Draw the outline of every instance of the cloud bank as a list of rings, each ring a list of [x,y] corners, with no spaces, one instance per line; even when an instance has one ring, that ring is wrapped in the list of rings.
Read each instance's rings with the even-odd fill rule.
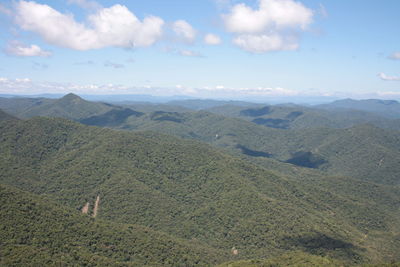
[[[272,51],[293,50],[297,49],[299,45],[298,37],[299,33],[305,31],[313,21],[313,11],[299,2],[291,0],[259,0],[259,4],[258,9],[254,9],[243,3],[237,4],[233,6],[228,14],[221,15],[226,29],[226,30],[234,34],[233,43],[247,51],[255,53],[263,53]]]
[[[33,44],[28,46],[23,44],[23,43],[17,41],[13,41],[8,44],[8,45],[5,50],[6,53],[10,55],[24,57],[47,57],[51,56],[51,52],[42,49],[38,46]]]
[[[47,5],[37,3],[30,1],[21,1],[16,4],[15,22],[24,30],[33,32],[38,34],[46,41],[51,44],[76,50],[82,50],[98,49],[106,47],[121,47],[125,48],[146,47],[152,45],[162,37],[164,21],[160,18],[155,16],[149,16],[140,21],[127,7],[118,4],[107,8],[100,8],[93,14],[88,16],[84,23],[77,22],[72,15],[61,13]]]
[[[211,33],[204,35],[204,43],[205,43],[209,45],[218,45],[222,43],[220,42],[222,42],[220,37],[214,34],[209,34]]]
[[[387,75],[384,73],[379,73],[378,75],[380,78],[381,79],[385,81],[400,81],[400,76],[391,76]]]

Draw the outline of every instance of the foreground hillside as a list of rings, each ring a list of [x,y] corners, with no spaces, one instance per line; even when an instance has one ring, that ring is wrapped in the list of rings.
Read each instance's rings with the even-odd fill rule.
[[[199,242],[224,254],[230,254],[234,246],[238,251],[237,259],[265,258],[293,250],[302,250],[312,254],[323,255],[349,262],[388,261],[399,258],[397,252],[400,248],[399,230],[398,188],[387,189],[378,185],[365,186],[361,184],[357,189],[358,193],[352,192],[341,194],[318,185],[299,183],[275,173],[223,153],[205,144],[148,132],[131,133],[85,126],[61,119],[34,118],[26,121],[10,120],[0,123],[0,181],[49,198],[72,209],[81,210],[88,202],[92,208],[97,197],[101,200],[96,219],[119,223],[142,225],[178,238]],[[218,262],[227,261],[222,256]],[[332,183],[342,183],[337,179]]]
[[[141,226],[111,223],[94,219],[77,211],[24,191],[8,186],[0,185],[0,202],[1,206],[0,213],[1,220],[0,237],[1,252],[0,261],[0,266],[138,266],[192,266],[196,265],[205,266],[213,265],[218,261],[227,256],[195,242],[186,242]]]

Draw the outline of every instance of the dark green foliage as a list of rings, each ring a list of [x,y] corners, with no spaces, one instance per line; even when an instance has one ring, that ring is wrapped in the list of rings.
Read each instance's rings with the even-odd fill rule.
[[[239,146],[244,147],[250,151],[257,151],[261,153],[267,153],[277,160],[284,162],[288,162],[307,167],[318,168],[330,174],[350,176],[365,180],[388,184],[398,184],[400,180],[398,174],[400,170],[400,135],[398,131],[386,130],[370,125],[360,125],[347,129],[315,128],[308,129],[290,130],[275,129],[258,125],[239,119],[225,117],[201,111],[203,112],[179,113],[167,113],[163,112],[147,114],[138,118],[134,117],[128,118],[125,123],[115,127],[120,129],[135,130],[148,130],[206,142],[219,147],[246,154]],[[310,152],[297,159],[292,156],[299,151]]]
[[[0,121],[7,120],[15,120],[18,119],[13,116],[7,113],[0,109]]]
[[[323,267],[339,267],[344,266],[345,263],[325,257],[317,256],[312,255],[298,251],[284,254],[280,256],[262,260],[253,260],[230,262],[226,263],[216,266],[219,267]]]
[[[23,113],[28,112],[29,109],[39,106],[54,102],[55,101],[54,99],[40,98],[22,98],[18,97],[10,98],[4,98],[0,97],[0,108],[6,112],[13,115],[18,117]]]
[[[273,128],[284,129],[288,129],[289,127],[289,120],[279,119],[272,119],[258,118],[251,121],[257,124]]]
[[[400,239],[399,182],[400,134],[395,131],[384,130],[370,125],[361,125],[347,129],[320,128],[295,130],[274,129],[239,119],[225,117],[205,112],[189,112],[183,113],[160,111],[138,116],[115,106],[103,105],[115,111],[95,117],[100,125],[121,129],[150,130],[210,143],[235,156],[231,156],[204,144],[149,132],[131,133],[85,126],[62,119],[35,118],[27,121],[7,120],[0,122],[0,182],[16,186],[62,205],[69,212],[80,210],[88,201],[92,208],[96,197],[100,196],[100,211],[96,220],[76,214],[94,224],[113,225],[114,232],[105,238],[125,236],[135,238],[125,233],[125,224],[133,224],[137,229],[164,236],[166,240],[155,238],[149,250],[147,238],[138,240],[137,249],[143,251],[150,250],[155,256],[137,259],[126,258],[125,252],[105,254],[95,249],[84,250],[82,255],[63,251],[61,243],[54,243],[55,252],[42,245],[18,243],[7,248],[7,260],[13,261],[13,255],[32,255],[18,258],[20,263],[27,258],[42,265],[41,258],[50,259],[55,265],[64,254],[62,263],[71,264],[78,258],[84,262],[96,259],[100,265],[114,265],[137,262],[142,264],[186,265],[179,258],[186,258],[189,266],[202,259],[202,265],[235,259],[268,258],[293,250],[299,250],[316,255],[303,254],[307,260],[318,262],[332,258],[345,262],[388,262],[399,259]],[[295,107],[274,107],[259,119],[287,120],[290,126],[313,119],[308,110]],[[157,245],[157,240],[179,247],[173,257]],[[64,102],[80,102],[75,96],[69,94]],[[27,232],[36,227],[35,223],[23,224]],[[97,241],[85,241],[80,246],[89,247]],[[290,257],[296,265],[303,255]],[[230,256],[232,247],[238,248],[239,254]],[[372,183],[365,180],[394,185],[389,186]],[[52,221],[48,228],[59,223]],[[293,164],[309,167],[301,169]],[[350,177],[336,177],[337,173]]]
[[[196,242],[189,242],[177,239],[142,226],[111,223],[100,220],[96,220],[75,210],[61,206],[51,201],[11,187],[0,185],[0,216],[1,220],[0,233],[0,266],[142,266],[208,266],[214,264],[227,256]]]
[[[294,153],[291,158],[285,162],[290,163],[299,166],[310,168],[318,168],[318,167],[326,162],[323,158],[310,152],[299,151]]]
[[[98,126],[109,126],[107,127],[117,126],[125,122],[127,118],[131,116],[138,117],[142,116],[145,113],[135,111],[131,109],[127,108],[123,108],[125,109],[113,109],[103,114],[94,116],[80,120],[80,122],[87,125]]]
[[[287,115],[286,114],[286,118],[290,120],[294,120],[298,118],[299,117],[304,114],[302,111],[294,111],[292,112]]]
[[[240,115],[244,116],[257,117],[269,114],[270,112],[271,114],[271,108],[269,106],[265,106],[265,107],[257,109],[245,109],[240,111]]]
[[[179,123],[183,122],[183,115],[179,113],[175,112],[155,111],[157,112],[153,112],[150,116],[151,120],[158,121],[169,121]]]
[[[266,152],[258,151],[249,149],[241,145],[237,145],[236,147],[240,149],[243,154],[254,157],[266,157],[268,158],[272,156],[272,155]]]
[[[331,179],[332,186],[319,175],[314,182],[297,181],[291,177],[284,177],[220,152],[209,146],[191,141],[187,141],[149,132],[133,133],[83,126],[66,120],[37,118],[26,121],[6,121],[0,124],[1,141],[0,150],[0,178],[3,183],[11,184],[28,191],[47,196],[71,208],[80,209],[89,201],[92,207],[96,195],[101,198],[98,218],[120,223],[138,224],[188,240],[196,240],[218,251],[229,253],[232,247],[239,249],[239,259],[262,258],[278,255],[283,251],[299,249],[348,261],[387,260],[398,258],[393,252],[400,248],[395,234],[399,231],[398,188],[386,189],[381,186],[360,184],[358,188],[345,193],[351,187],[338,179]],[[327,244],[318,249],[309,244],[319,243]],[[345,246],[331,246],[335,244],[350,244]],[[208,114],[204,113],[201,118],[206,119]],[[337,189],[341,184],[345,189]]]

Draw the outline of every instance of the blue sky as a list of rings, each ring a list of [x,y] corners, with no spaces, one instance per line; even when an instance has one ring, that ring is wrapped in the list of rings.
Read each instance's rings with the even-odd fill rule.
[[[91,1],[87,0],[49,1],[6,1],[0,3],[0,93],[17,94],[57,93],[106,94],[187,95],[197,97],[224,98],[312,97],[319,96],[400,99],[400,21],[399,17],[400,2],[396,0],[371,1],[351,0],[346,1],[328,0],[261,0],[257,1],[201,0]]]

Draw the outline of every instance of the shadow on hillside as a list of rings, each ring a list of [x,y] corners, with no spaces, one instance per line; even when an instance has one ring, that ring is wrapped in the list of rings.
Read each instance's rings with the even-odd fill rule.
[[[331,237],[321,233],[314,233],[295,237],[285,237],[283,241],[285,245],[288,249],[300,249],[306,252],[316,255],[322,255],[333,254],[337,257],[354,261],[357,261],[361,259],[360,254],[356,251],[360,251],[361,248],[358,247],[349,242],[336,238]]]

